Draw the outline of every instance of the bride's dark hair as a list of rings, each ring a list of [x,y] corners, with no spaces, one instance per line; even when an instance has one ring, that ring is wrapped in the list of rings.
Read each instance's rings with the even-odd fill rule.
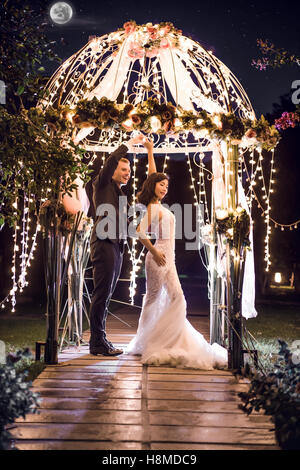
[[[147,206],[152,200],[155,196],[155,188],[157,183],[161,181],[166,179],[169,180],[169,179],[168,175],[159,172],[155,172],[155,173],[150,174],[144,182],[142,186],[141,190],[137,195],[137,199],[139,203],[144,205]]]

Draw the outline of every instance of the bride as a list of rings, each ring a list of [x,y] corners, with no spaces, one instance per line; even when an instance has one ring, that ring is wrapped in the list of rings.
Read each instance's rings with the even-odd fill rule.
[[[148,175],[138,196],[138,202],[147,206],[147,210],[137,229],[138,238],[148,251],[145,262],[146,276],[146,293],[143,300],[143,304],[136,335],[127,346],[126,352],[135,355],[141,355],[142,363],[158,366],[165,365],[210,370],[217,367],[227,367],[227,353],[226,349],[217,344],[210,345],[204,338],[190,323],[186,317],[186,302],[177,273],[175,262],[175,218],[173,213],[160,203],[168,192],[168,176],[163,173],[156,172],[156,167],[153,155],[153,142],[145,138],[144,145],[148,152]],[[155,233],[156,241],[154,246],[147,236],[146,232]]]

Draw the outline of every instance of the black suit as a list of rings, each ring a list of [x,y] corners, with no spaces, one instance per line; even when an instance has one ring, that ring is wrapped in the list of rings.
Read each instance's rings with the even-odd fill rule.
[[[107,309],[112,295],[115,289],[121,270],[123,258],[124,240],[122,240],[118,230],[119,224],[119,197],[125,195],[112,178],[114,172],[120,159],[126,156],[128,149],[126,145],[122,145],[110,155],[98,175],[93,182],[93,202],[95,210],[102,204],[110,204],[115,208],[116,214],[116,235],[103,240],[98,237],[97,232],[97,224],[102,220],[104,216],[96,216],[91,238],[90,246],[91,250],[91,260],[93,267],[93,274],[94,288],[91,301],[90,312],[90,327],[91,333],[90,346],[94,347],[105,343],[106,339],[105,328],[107,313]]]

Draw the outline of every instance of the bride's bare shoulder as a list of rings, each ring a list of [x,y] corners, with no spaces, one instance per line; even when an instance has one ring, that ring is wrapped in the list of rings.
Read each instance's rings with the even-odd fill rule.
[[[149,215],[152,215],[152,218],[156,216],[159,216],[159,220],[161,219],[162,215],[161,204],[155,203],[149,203],[147,207],[147,211]]]

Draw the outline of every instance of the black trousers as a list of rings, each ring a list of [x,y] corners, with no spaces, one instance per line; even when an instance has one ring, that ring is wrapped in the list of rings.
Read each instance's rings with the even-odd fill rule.
[[[90,346],[96,346],[105,343],[106,337],[105,329],[109,303],[116,286],[121,271],[123,259],[123,243],[113,243],[108,240],[98,240],[91,244],[91,259],[93,270],[93,276],[94,288],[91,301],[90,310],[90,329],[91,333],[90,342]]]

